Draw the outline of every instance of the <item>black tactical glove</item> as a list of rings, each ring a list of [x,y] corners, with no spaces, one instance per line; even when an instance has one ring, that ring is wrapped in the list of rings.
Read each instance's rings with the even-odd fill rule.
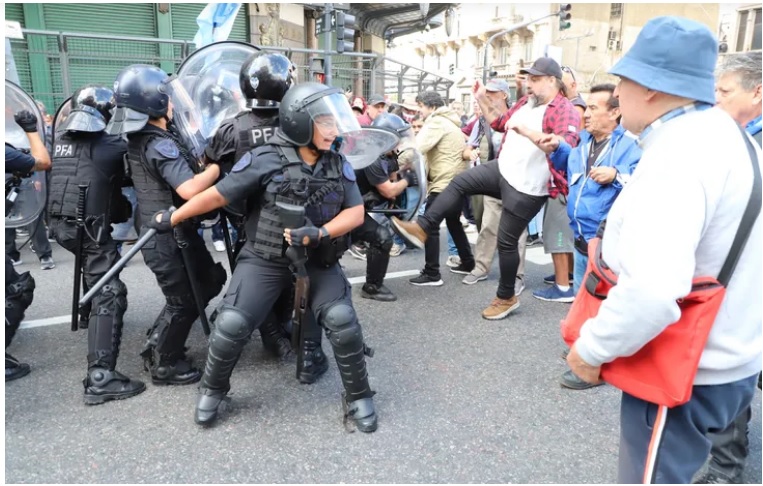
[[[14,120],[24,131],[28,133],[32,133],[37,132],[37,117],[31,112],[26,110],[22,110],[14,115]]]
[[[173,228],[171,224],[171,218],[172,210],[162,210],[155,213],[150,220],[146,224],[147,227],[154,229],[159,233],[166,233],[171,232]]]
[[[418,186],[418,178],[415,172],[411,170],[405,170],[398,172],[398,175],[401,180],[403,179],[407,181],[409,187],[413,187]]]
[[[303,246],[315,248],[319,246],[323,237],[328,236],[327,232],[324,228],[320,228],[313,226],[304,226],[299,228],[293,229],[290,231],[291,239],[291,245],[299,247]]]

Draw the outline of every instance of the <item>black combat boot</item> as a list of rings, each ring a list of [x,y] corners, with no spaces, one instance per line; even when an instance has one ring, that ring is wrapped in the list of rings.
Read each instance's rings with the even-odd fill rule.
[[[378,285],[367,283],[362,286],[361,295],[363,298],[377,300],[377,301],[388,302],[396,301],[397,299],[396,295],[391,292],[384,284]]]
[[[342,398],[345,411],[345,417],[353,420],[357,429],[365,433],[371,433],[377,430],[378,426],[377,416],[375,410],[373,399],[371,397],[359,399],[351,402],[347,402],[346,393],[343,393]]]
[[[87,378],[82,381],[85,388],[84,395],[85,404],[90,405],[98,405],[113,400],[121,400],[135,396],[146,390],[145,384],[141,381],[132,379],[114,370],[100,367],[93,367],[89,369]]]
[[[24,376],[30,373],[31,369],[29,365],[25,363],[20,363],[17,359],[6,353],[5,356],[5,380],[6,382],[15,380]]]
[[[298,378],[301,384],[312,384],[316,382],[320,376],[326,372],[328,368],[328,361],[326,356],[321,347],[320,342],[305,339],[303,353],[303,358],[298,363]]]
[[[199,388],[199,393],[196,406],[194,419],[197,424],[205,426],[209,426],[217,419],[219,408],[223,401],[227,401],[227,394],[228,390],[216,390],[204,387],[203,384]]]
[[[259,329],[264,349],[270,353],[275,357],[281,359],[285,359],[289,357],[293,351],[289,340],[286,336],[282,326],[276,322],[269,319],[261,325]]]
[[[184,385],[196,383],[201,379],[202,372],[196,368],[192,366],[192,360],[186,357],[184,353],[180,355],[161,355],[159,365],[152,369],[152,383],[156,385]]]

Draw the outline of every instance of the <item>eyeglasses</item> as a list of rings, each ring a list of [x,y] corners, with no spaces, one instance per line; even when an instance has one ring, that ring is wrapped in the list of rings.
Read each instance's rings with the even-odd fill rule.
[[[576,78],[574,73],[572,69],[570,67],[566,66],[562,66],[561,69],[564,72],[566,72],[570,74],[573,80],[573,82],[576,82]]]

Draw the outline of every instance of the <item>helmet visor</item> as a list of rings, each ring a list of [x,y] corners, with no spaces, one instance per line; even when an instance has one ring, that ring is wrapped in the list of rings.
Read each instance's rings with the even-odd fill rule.
[[[202,116],[196,104],[191,97],[181,79],[175,76],[171,76],[162,86],[162,90],[169,96],[172,109],[172,120],[177,132],[184,144],[192,153],[196,158],[200,159],[208,140],[203,136],[202,131],[203,125]]]
[[[370,127],[365,127],[357,131],[348,133],[343,136],[343,142],[339,152],[345,156],[354,169],[360,170],[370,165],[382,155],[394,149],[398,143],[399,137],[386,130]]]
[[[346,99],[342,93],[334,93],[329,95],[320,97],[314,101],[309,102],[305,108],[320,135],[327,138],[332,137],[344,136],[352,132],[360,131],[360,126]]]
[[[399,153],[409,149],[416,149],[416,139],[412,129],[408,128],[408,129],[398,133],[401,138],[396,149]]]
[[[65,119],[60,125],[61,130],[71,131],[94,132],[100,132],[106,128],[106,122],[103,116],[96,109],[89,106],[80,106],[77,110],[71,111]],[[55,129],[59,129],[58,124]]]

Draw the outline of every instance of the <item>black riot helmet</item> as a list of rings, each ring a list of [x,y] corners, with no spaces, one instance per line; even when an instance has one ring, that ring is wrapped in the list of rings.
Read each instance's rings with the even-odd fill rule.
[[[105,129],[112,116],[111,111],[115,106],[115,98],[114,93],[111,89],[101,85],[89,84],[78,89],[71,98],[70,105],[70,111],[61,128],[67,131],[94,132],[99,132]]]
[[[314,125],[328,137],[340,137],[352,132],[359,132],[361,128],[342,90],[312,82],[307,82],[296,85],[287,91],[282,100],[279,109],[279,119],[281,135],[296,146],[310,146],[312,142]]]
[[[389,113],[381,113],[375,118],[371,124],[371,127],[382,129],[390,132],[396,135],[401,139],[406,137],[411,130],[411,126],[401,118],[399,116]]]
[[[242,66],[239,77],[240,87],[243,94],[247,99],[249,108],[277,108],[282,100],[285,94],[295,83],[292,63],[287,57],[276,53],[265,53],[257,52],[248,58]]]
[[[114,84],[116,107],[113,117],[106,130],[109,134],[129,133],[137,131],[144,127],[150,118],[161,118],[167,116],[170,98],[166,91],[166,83],[169,77],[164,71],[154,66],[141,64],[134,64],[122,70],[117,77]]]

